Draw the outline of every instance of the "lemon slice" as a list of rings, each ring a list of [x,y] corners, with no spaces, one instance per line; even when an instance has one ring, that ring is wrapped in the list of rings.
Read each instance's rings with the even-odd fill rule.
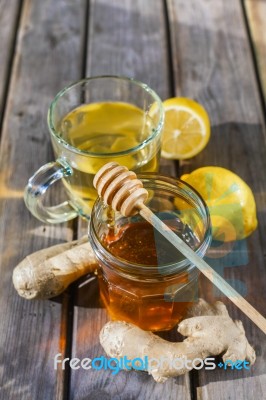
[[[163,104],[165,112],[165,123],[163,131],[162,144],[162,157],[169,159],[185,159],[190,158],[198,154],[208,143],[210,136],[210,123],[208,115],[205,109],[198,103],[191,99],[185,98],[171,98],[164,101]]]
[[[227,169],[219,167],[209,166],[197,169],[191,173],[181,176],[181,179],[188,183],[197,190],[206,202],[210,212],[214,239],[226,242],[243,239],[250,235],[257,228],[256,206],[254,197],[250,188],[238,175]]]

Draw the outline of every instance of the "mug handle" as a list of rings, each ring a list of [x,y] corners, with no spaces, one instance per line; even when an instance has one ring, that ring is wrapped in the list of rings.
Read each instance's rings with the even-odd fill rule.
[[[65,222],[78,216],[78,211],[74,209],[74,208],[70,201],[68,200],[56,206],[50,207],[46,207],[43,202],[47,189],[57,181],[65,177],[72,175],[73,172],[71,167],[63,160],[60,159],[56,161],[48,163],[41,167],[29,180],[24,192],[24,200],[27,207],[32,214],[38,219],[46,223],[60,223]]]

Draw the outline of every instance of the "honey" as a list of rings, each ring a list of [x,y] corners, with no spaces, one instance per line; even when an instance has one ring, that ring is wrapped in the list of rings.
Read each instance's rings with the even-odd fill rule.
[[[163,271],[160,272],[160,262],[172,264],[183,257],[171,244],[159,234],[154,235],[154,229],[149,223],[142,221],[133,224],[129,224],[120,229],[115,236],[112,229],[102,238],[102,243],[112,255],[133,265],[139,265],[141,269],[146,267],[147,278],[143,280],[143,271],[135,270],[132,266],[131,278],[117,274],[112,269],[99,274],[100,291],[102,300],[112,319],[131,322],[146,330],[165,330],[170,329],[184,317],[188,307],[193,300],[193,291],[190,295],[190,301],[188,301],[188,296],[183,294],[184,300],[176,295],[176,289],[189,285],[189,274],[185,271],[175,275],[171,278],[164,276]],[[152,279],[152,275],[156,275],[156,279]],[[149,275],[149,267],[152,272]]]
[[[119,213],[114,213],[99,199],[95,202],[90,223],[90,241],[99,265],[98,273],[101,298],[109,314],[112,319],[130,322],[145,330],[159,331],[172,329],[186,315],[188,307],[197,300],[198,278],[197,268],[190,263],[178,250],[147,222],[139,215],[124,217]],[[150,195],[147,204],[157,216],[165,223],[194,250],[202,257],[205,253],[211,241],[208,209],[198,194],[193,193],[192,189],[182,182],[153,174],[141,175],[145,187],[149,190]]]

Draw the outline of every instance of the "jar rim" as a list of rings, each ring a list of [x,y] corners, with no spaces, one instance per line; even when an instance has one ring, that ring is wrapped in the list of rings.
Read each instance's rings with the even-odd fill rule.
[[[95,202],[92,212],[89,227],[89,237],[91,237],[92,244],[96,253],[100,249],[102,255],[118,268],[126,271],[130,269],[131,273],[136,272],[139,274],[144,275],[148,273],[154,275],[159,273],[160,276],[173,274],[180,273],[184,271],[188,272],[196,267],[185,257],[180,261],[157,266],[145,265],[134,263],[119,257],[115,256],[103,246],[97,234],[94,222],[96,215],[95,209],[96,210],[98,206],[107,208],[99,196]],[[186,193],[192,197],[194,201],[198,201],[202,209],[205,213],[205,224],[206,228],[203,236],[195,251],[200,257],[204,256],[211,242],[211,223],[209,210],[206,203],[199,193],[190,185],[180,179],[153,173],[147,173],[143,174],[138,174],[138,178],[143,181],[145,187],[145,180],[150,182],[155,181],[161,182],[161,189],[164,184],[172,185],[172,188],[180,188],[185,189]],[[168,191],[171,186],[167,186]]]

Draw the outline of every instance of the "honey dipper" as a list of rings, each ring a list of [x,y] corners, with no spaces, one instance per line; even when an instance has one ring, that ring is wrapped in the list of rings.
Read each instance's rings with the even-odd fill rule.
[[[97,191],[99,196],[103,199],[104,203],[112,207],[115,211],[119,211],[126,217],[138,213],[168,240],[212,282],[222,292],[266,334],[266,319],[231,286],[210,266],[200,257],[181,239],[166,225],[144,204],[148,197],[148,193],[134,172],[129,171],[127,167],[122,166],[115,162],[109,162],[98,171],[94,178],[93,184]]]

